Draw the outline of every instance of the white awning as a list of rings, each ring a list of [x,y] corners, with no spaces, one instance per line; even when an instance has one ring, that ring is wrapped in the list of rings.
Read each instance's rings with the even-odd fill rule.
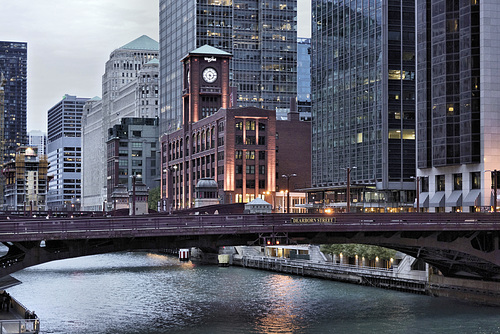
[[[429,193],[427,192],[423,192],[419,194],[419,206],[422,207],[429,207]],[[416,200],[414,203],[414,207],[416,207]]]
[[[458,207],[462,206],[462,191],[453,191],[450,196],[446,199],[446,207]]]
[[[430,201],[430,207],[444,207],[445,205],[445,193],[444,191],[440,191],[435,193]]]
[[[480,196],[481,194],[481,190],[479,189],[472,189],[474,190],[470,190],[468,194],[465,196],[465,200],[463,200],[463,204],[462,204],[464,207],[469,206],[480,206],[481,204]]]

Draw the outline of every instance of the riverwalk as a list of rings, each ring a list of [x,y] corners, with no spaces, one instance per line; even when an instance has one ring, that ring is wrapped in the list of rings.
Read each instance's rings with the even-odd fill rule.
[[[282,258],[276,258],[260,256],[234,256],[232,264],[244,267],[251,268],[269,270],[291,274],[329,279],[363,285],[396,290],[420,294],[429,294],[426,281],[420,275],[402,274],[398,272],[397,268],[388,269],[380,268],[363,267],[344,264],[324,263],[317,263],[306,260],[293,260]]]

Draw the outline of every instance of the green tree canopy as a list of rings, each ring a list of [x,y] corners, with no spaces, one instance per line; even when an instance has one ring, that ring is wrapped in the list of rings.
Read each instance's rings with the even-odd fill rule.
[[[321,245],[321,250],[323,253],[340,255],[341,252],[344,256],[353,257],[356,255],[359,257],[363,257],[370,260],[377,258],[385,260],[389,260],[395,257],[396,251],[391,249],[384,248],[384,247],[368,245],[356,244],[330,244],[328,245]]]
[[[149,190],[148,204],[148,208],[153,210],[157,210],[158,208],[158,204],[157,204],[161,197],[160,196],[160,187],[156,187]]]

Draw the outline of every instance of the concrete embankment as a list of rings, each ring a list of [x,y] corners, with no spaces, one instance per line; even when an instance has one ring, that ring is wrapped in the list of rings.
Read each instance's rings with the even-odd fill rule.
[[[245,257],[233,257],[232,264],[244,267],[276,271],[290,274],[322,278],[375,287],[402,291],[420,294],[428,294],[426,287],[426,282],[421,280],[394,277],[393,271],[389,269],[375,268],[371,269],[369,268],[355,269],[350,266],[342,266],[329,264],[313,263],[306,261],[300,261],[263,257]]]

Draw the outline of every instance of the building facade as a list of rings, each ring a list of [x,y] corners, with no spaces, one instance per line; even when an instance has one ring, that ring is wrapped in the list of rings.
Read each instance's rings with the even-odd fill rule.
[[[4,210],[30,211],[47,210],[46,204],[48,160],[46,156],[38,155],[37,148],[33,147],[22,146],[17,149],[15,158],[5,164],[2,172],[5,179],[5,201]]]
[[[81,121],[85,104],[88,98],[82,98],[66,94],[61,101],[48,110],[47,117],[48,121],[47,146],[49,166],[49,174],[52,178],[50,182],[47,197],[47,205],[50,210],[80,210],[81,206],[81,179],[82,163],[81,140]]]
[[[496,210],[498,182],[497,172],[500,168],[500,151],[499,143],[500,114],[497,109],[500,101],[498,76],[500,72],[498,57],[500,46],[498,31],[500,24],[500,2],[493,0],[471,1],[417,0],[417,136],[418,150],[417,159],[419,191],[419,206],[432,212],[470,212]]]
[[[311,43],[310,38],[298,38],[297,51],[297,108],[302,120],[311,121]]]
[[[259,198],[266,200],[276,208],[276,212],[284,209],[284,194],[290,192],[290,203],[303,204],[306,196],[298,191],[298,187],[308,187],[310,183],[310,123],[300,121],[294,98],[289,108],[288,119],[281,121],[276,120],[276,111],[253,107],[242,107],[230,108],[232,95],[229,85],[231,55],[221,50],[205,45],[189,53],[183,60],[184,77],[183,88],[183,123],[181,129],[168,134],[163,134],[161,138],[162,194],[164,211],[169,211],[196,206],[196,186],[200,180],[212,179],[216,187],[217,198],[211,198],[222,204],[247,203]],[[290,183],[280,178],[282,174],[296,173]],[[297,164],[297,158],[301,159],[301,163]],[[297,207],[294,213],[302,210]]]
[[[181,0],[160,0],[160,36],[161,68],[160,103],[161,133],[168,133],[178,130],[182,125],[183,110],[182,105],[183,69],[180,62],[189,52],[206,44],[227,52],[233,55],[230,70],[230,85],[236,87],[238,94],[234,106],[253,106],[272,110],[288,107],[289,100],[296,97],[297,39],[296,32],[297,0],[263,2],[255,1],[231,1],[227,0],[217,1],[208,0],[189,2]]]
[[[37,150],[39,155],[45,155],[47,151],[46,146],[47,148],[47,134],[39,130],[32,130],[28,132],[28,146],[33,147],[37,147]]]
[[[6,79],[6,83],[4,87],[4,95],[3,134],[4,155],[2,158],[2,163],[15,158],[17,148],[21,145],[27,145],[27,43],[21,42],[8,42],[0,41],[0,71]]]
[[[158,42],[144,35],[113,51],[105,66],[105,72],[102,78],[102,99],[96,98],[88,101],[82,119],[82,151],[83,155],[82,196],[83,210],[102,210],[104,204],[108,197],[107,184],[107,151],[108,129],[119,123],[123,117],[157,117],[159,105],[159,84],[158,61],[159,47]]]
[[[412,210],[415,196],[415,149],[415,0],[379,0],[366,2],[312,1],[313,18],[311,46],[312,50],[312,181],[311,202],[319,209],[330,207],[341,210],[348,209],[348,200],[353,202],[351,209],[355,211],[389,211]]]
[[[159,135],[158,118],[122,118],[120,124],[116,125],[109,129],[107,145],[107,203],[111,206],[113,202],[112,194],[118,185],[125,185],[127,189],[132,190],[133,183],[133,176],[150,190],[158,186],[159,174],[160,167],[157,152],[159,144],[158,141]]]

